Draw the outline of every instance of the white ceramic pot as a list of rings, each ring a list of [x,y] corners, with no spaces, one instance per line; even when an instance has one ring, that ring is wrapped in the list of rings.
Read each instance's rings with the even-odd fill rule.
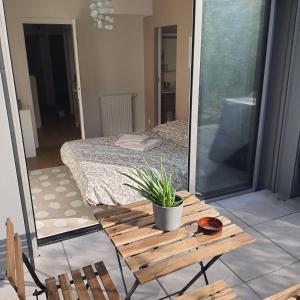
[[[180,205],[175,207],[169,208],[159,206],[153,203],[153,209],[155,220],[156,227],[157,227],[162,230],[167,231],[172,231],[178,229],[181,225],[181,221],[183,209],[183,203]]]

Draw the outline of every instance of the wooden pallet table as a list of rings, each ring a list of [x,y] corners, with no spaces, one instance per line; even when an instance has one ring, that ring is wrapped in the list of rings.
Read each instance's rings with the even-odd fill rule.
[[[232,224],[230,220],[225,217],[220,215],[217,211],[211,208],[194,196],[185,200],[182,219],[182,227],[172,232],[165,232],[155,227],[152,206],[152,202],[145,200],[122,206],[115,207],[107,211],[96,213],[95,217],[99,220],[100,224],[114,245],[116,250],[119,265],[127,297],[129,300],[139,284],[144,284],[184,268],[195,264],[199,264],[199,273],[179,291],[166,297],[184,294],[186,290],[203,275],[207,285],[208,283],[206,271],[224,254],[255,242],[255,238],[242,230],[239,226]],[[223,231],[215,235],[205,235],[198,232],[198,227],[197,223],[198,219],[205,216],[217,217],[223,222],[224,226]],[[120,258],[121,256],[135,276],[136,280],[131,289],[128,291],[123,274]],[[177,193],[181,196],[186,196],[189,192],[184,191]],[[203,262],[209,260],[204,266]]]

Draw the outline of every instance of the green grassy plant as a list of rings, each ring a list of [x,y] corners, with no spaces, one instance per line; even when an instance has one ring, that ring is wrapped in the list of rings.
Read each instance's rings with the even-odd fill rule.
[[[160,171],[158,172],[154,171],[146,162],[146,165],[142,167],[133,167],[128,170],[130,174],[124,173],[120,173],[125,176],[135,183],[135,185],[127,183],[125,185],[133,189],[139,193],[143,197],[147,199],[160,206],[169,208],[178,206],[182,204],[182,202],[190,196],[183,198],[176,196],[176,191],[172,183],[172,176],[167,174],[162,162],[161,161]]]

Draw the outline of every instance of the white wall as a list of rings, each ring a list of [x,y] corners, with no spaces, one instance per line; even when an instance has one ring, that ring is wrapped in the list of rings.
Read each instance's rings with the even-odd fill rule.
[[[114,4],[116,14],[121,14],[138,15],[142,15],[146,16],[148,15],[152,15],[153,9],[153,5],[152,0],[113,0],[113,6]]]
[[[143,130],[145,125],[144,76],[143,23],[143,16],[152,14],[152,0],[114,0],[116,12],[115,30],[107,32],[101,31],[94,27],[93,22],[89,15],[88,2],[84,0],[53,0],[49,1],[33,0],[4,0],[14,71],[17,93],[22,102],[33,111],[32,98],[28,70],[22,22],[30,22],[32,18],[44,20],[51,19],[76,19],[79,58],[81,77],[85,123],[87,137],[94,137],[99,135],[101,131],[100,124],[99,95],[117,92],[133,92],[138,94],[134,104],[135,115],[134,120],[136,130]]]
[[[0,189],[1,193],[0,200],[0,241],[6,238],[6,234],[5,221],[7,217],[11,218],[15,225],[15,229],[20,234],[25,234],[25,229],[23,219],[19,189],[14,158],[10,132],[5,101],[3,91],[2,82],[0,77],[0,139],[1,143],[0,150]]]

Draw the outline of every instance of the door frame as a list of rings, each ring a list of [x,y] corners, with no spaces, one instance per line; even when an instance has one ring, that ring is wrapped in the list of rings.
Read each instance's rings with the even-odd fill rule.
[[[188,163],[189,169],[188,168],[189,180],[189,190],[192,194],[196,192],[197,151],[198,133],[198,118],[199,100],[200,90],[199,86],[200,78],[201,53],[202,47],[202,41],[201,37],[196,39],[196,32],[202,32],[203,2],[202,0],[194,0],[193,13],[193,24],[192,43],[191,76],[190,99],[190,114],[189,121],[190,119],[189,134],[189,159]]]
[[[31,193],[27,166],[24,147],[22,131],[19,114],[14,76],[10,51],[8,33],[3,5],[3,1],[0,0],[0,34],[4,61],[4,65],[6,70],[8,92],[9,94],[9,101],[11,112],[11,116],[13,128],[13,136],[15,140],[16,169],[17,171],[20,188],[20,193],[22,204],[24,221],[27,234],[27,240],[31,262],[34,266],[34,257],[38,255],[38,241]],[[18,18],[18,26],[22,33],[21,35],[20,46],[23,47],[24,51],[21,50],[27,63],[25,38],[23,26],[25,24],[52,24],[71,25],[72,29],[74,52],[74,56],[76,68],[77,80],[77,88],[79,104],[81,133],[83,139],[85,139],[85,131],[83,114],[82,93],[80,75],[77,40],[76,25],[76,21],[74,18],[70,19],[36,18]],[[29,70],[27,69],[28,83],[29,81]]]
[[[22,48],[25,49],[25,56],[26,54],[26,47],[24,30],[23,25],[28,24],[54,25],[70,25],[71,27],[73,40],[74,54],[75,66],[77,78],[77,87],[76,89],[78,97],[78,101],[80,121],[81,138],[84,139],[86,138],[85,129],[84,117],[83,108],[82,91],[81,82],[79,62],[78,47],[77,37],[76,22],[76,18],[19,18],[19,24],[22,28],[22,40],[20,41],[22,44]],[[27,67],[27,75],[29,80],[29,70]],[[27,55],[26,60],[27,62]]]
[[[202,39],[203,0],[194,0],[193,25],[192,50],[191,84],[190,107],[189,152],[189,161],[188,165],[189,183],[189,191],[195,194],[196,190],[197,155],[198,135],[198,117],[200,88],[199,84],[200,80]],[[209,199],[210,202],[224,198],[256,191],[258,186],[259,170],[260,170],[264,125],[266,110],[268,85],[270,73],[270,67],[274,32],[276,5],[276,0],[270,0],[269,13],[269,22],[267,32],[266,52],[265,56],[263,80],[262,85],[261,102],[256,146],[252,185],[250,188],[240,192],[235,192],[231,194]],[[196,34],[200,32],[200,37]]]
[[[157,91],[157,125],[161,125],[161,104],[162,78],[162,67],[161,65],[162,61],[161,57],[162,53],[162,27],[157,27],[156,30],[156,58],[157,56],[156,62],[157,66],[156,64],[157,75],[156,73]]]
[[[27,243],[31,262],[34,266],[34,256],[37,256],[37,251],[38,247],[36,230],[32,202],[30,187],[27,168],[25,155],[25,151],[20,120],[17,102],[17,98],[10,50],[4,8],[3,1],[0,1],[0,37],[6,77],[9,100],[10,115],[8,117],[12,124],[12,133],[15,159],[16,167],[16,171],[20,188],[20,196],[22,204],[24,221],[27,238]]]
[[[278,136],[278,142],[277,167],[274,171],[274,189],[282,198],[294,198],[299,196],[293,194],[293,190],[296,178],[296,165],[299,160],[299,127],[300,129],[298,102],[297,92],[295,90],[297,83],[295,85],[295,78],[299,78],[297,75],[297,68],[299,64],[299,55],[297,51],[300,47],[300,32],[299,28],[300,22],[300,4],[299,0],[296,4],[295,19],[293,29],[293,35],[291,43],[291,52],[290,63],[288,67],[288,76],[285,90],[286,94],[282,98],[283,105],[282,109],[281,127]]]

